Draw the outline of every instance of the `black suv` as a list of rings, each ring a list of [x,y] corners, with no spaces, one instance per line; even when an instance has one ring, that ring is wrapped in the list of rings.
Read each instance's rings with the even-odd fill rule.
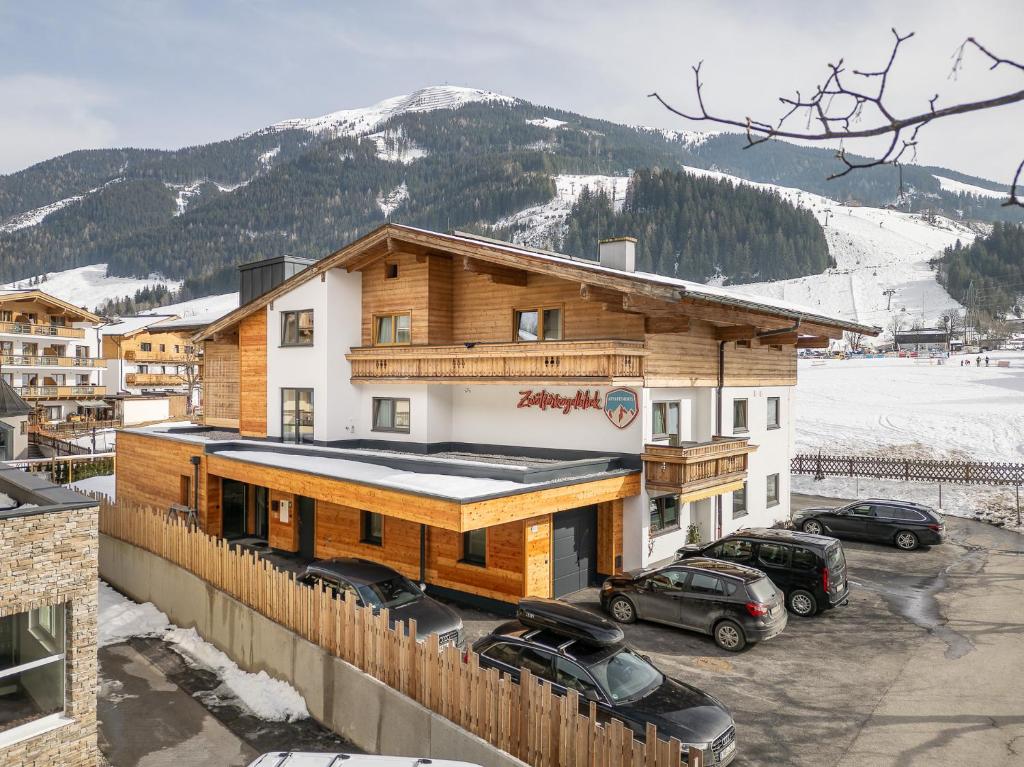
[[[557,600],[531,598],[520,601],[516,620],[505,623],[473,645],[481,666],[497,669],[519,683],[521,667],[551,683],[553,691],[560,695],[571,689],[579,693],[581,712],[585,712],[593,701],[600,721],[618,718],[643,742],[647,724],[655,724],[660,739],[678,738],[684,745],[702,749],[704,766],[723,767],[735,758],[735,726],[730,712],[720,701],[696,688],[661,673],[649,658],[626,646],[621,628],[602,617]]]
[[[869,499],[852,503],[836,508],[813,508],[797,512],[793,517],[794,526],[809,533],[834,535],[840,537],[893,544],[901,550],[910,551],[922,545],[934,545],[943,543],[946,528],[933,509],[925,505],[909,502],[879,499]]]
[[[780,594],[764,572],[755,568],[714,559],[696,558],[651,570],[614,576],[604,582],[600,594],[601,607],[618,622],[631,623],[638,619],[659,622],[711,635],[718,646],[728,651],[741,651],[747,644],[774,638],[786,628],[788,616]]]
[[[822,610],[847,603],[849,593],[846,562],[841,542],[834,538],[788,530],[772,529],[743,529],[710,544],[685,546],[676,553],[685,562],[691,557],[710,557],[761,569],[784,592],[789,611],[800,617],[813,616]]]

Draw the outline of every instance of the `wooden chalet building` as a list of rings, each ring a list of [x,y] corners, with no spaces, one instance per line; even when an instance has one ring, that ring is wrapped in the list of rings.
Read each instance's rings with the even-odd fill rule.
[[[444,595],[512,602],[525,595],[558,596],[575,591],[603,575],[671,557],[692,528],[705,540],[744,526],[768,525],[789,516],[789,460],[792,450],[791,389],[797,379],[796,349],[825,346],[848,329],[875,335],[879,330],[768,299],[635,271],[633,239],[603,241],[599,263],[463,234],[443,234],[388,224],[281,280],[243,274],[242,306],[204,329],[204,427],[126,430],[117,440],[117,497],[160,507],[197,503],[201,525],[215,535],[265,539],[271,548],[311,557],[359,556],[388,563]]]

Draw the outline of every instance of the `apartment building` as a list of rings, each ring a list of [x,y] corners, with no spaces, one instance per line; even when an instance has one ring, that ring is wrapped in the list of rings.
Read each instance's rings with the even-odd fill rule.
[[[0,569],[0,764],[9,767],[56,765],[63,767],[94,767],[99,759],[96,742],[97,634],[97,510],[92,500],[17,469],[0,469],[0,549],[3,553],[3,565]]]
[[[204,345],[204,427],[126,430],[118,437],[117,497],[159,507],[175,503],[196,504],[205,531],[226,537],[263,539],[269,547],[307,557],[360,556],[389,564],[446,596],[501,606],[527,595],[562,596],[614,572],[644,566],[670,556],[693,535],[707,540],[743,526],[765,526],[787,518],[797,348],[823,348],[848,329],[877,335],[876,329],[780,302],[636,271],[634,239],[603,241],[599,263],[463,234],[443,234],[388,224],[279,282],[245,274],[270,262],[243,268],[241,306],[197,334]]]
[[[156,392],[192,395],[193,403],[198,403],[198,384],[201,362],[201,351],[190,338],[199,327],[193,322],[174,315],[154,314],[120,318],[115,322],[101,328],[102,352],[106,366],[104,382],[111,394],[141,395]]]
[[[85,417],[106,407],[102,399],[105,391],[100,384],[100,374],[105,365],[99,355],[98,328],[102,319],[92,313],[37,290],[2,290],[0,294],[0,375],[18,394],[32,405],[39,420],[59,421],[74,417]]]

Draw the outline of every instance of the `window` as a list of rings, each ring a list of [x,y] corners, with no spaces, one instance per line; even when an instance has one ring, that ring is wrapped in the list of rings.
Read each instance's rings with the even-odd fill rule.
[[[174,344],[174,350],[175,354],[181,353],[180,352],[180,345],[176,344],[175,346]]]
[[[380,431],[410,433],[410,399],[384,398],[373,398],[373,431]]]
[[[164,344],[159,344],[159,351],[161,352],[165,352],[166,350],[166,345]]]
[[[748,338],[744,340],[739,340],[735,341],[735,348],[740,349],[740,348],[747,349],[751,349],[751,342]]]
[[[383,542],[383,516],[377,513],[366,511],[361,511],[361,542],[363,543],[381,546]]]
[[[514,669],[518,669],[519,649],[517,646],[507,643],[499,642],[484,650],[482,654],[486,657],[492,660],[506,665]]]
[[[809,571],[817,568],[817,558],[813,552],[807,549],[799,547],[792,548],[792,565],[794,569]]]
[[[660,591],[673,590],[679,590],[684,587],[686,579],[686,573],[678,570],[665,570],[648,577],[644,584],[647,588]]]
[[[514,340],[528,342],[547,340],[559,340],[563,339],[562,322],[562,310],[558,308],[518,310],[514,311]]]
[[[411,316],[408,312],[400,314],[386,315],[376,317],[374,345],[411,345]]]
[[[63,712],[65,703],[65,646],[65,605],[54,605],[0,618],[0,732],[44,717]]]
[[[582,667],[562,656],[556,656],[554,668],[554,682],[567,689],[576,691],[586,697],[588,692],[590,698],[595,699],[600,698],[595,684]]]
[[[519,662],[520,667],[528,670],[536,677],[550,681],[554,681],[551,666],[552,655],[531,647],[522,647]]]
[[[870,505],[865,504],[856,506],[850,509],[850,513],[855,516],[866,517],[871,517],[875,516],[874,508]]]
[[[674,530],[679,528],[679,496],[669,495],[650,499],[650,526],[652,533]]]
[[[773,506],[779,504],[779,474],[775,473],[767,476],[767,489],[766,496],[767,506]]]
[[[314,341],[314,321],[313,310],[304,310],[300,311],[286,311],[281,313],[282,322],[281,339],[281,346],[312,346]]]
[[[149,372],[149,366],[146,364],[137,364],[137,372],[145,374]]]
[[[396,263],[385,263],[385,279],[397,279],[399,275],[399,265]]]
[[[140,342],[140,350],[144,352],[152,352],[152,343],[148,342]]]
[[[193,505],[192,478],[189,474],[179,475],[179,504],[190,507]]]
[[[730,540],[724,542],[718,547],[719,551],[713,555],[714,557],[734,562],[743,563],[750,562],[752,558],[753,546],[750,542],[741,540]]]
[[[732,492],[732,519],[738,519],[748,514],[747,501],[747,484],[745,481],[741,488]]]
[[[780,428],[780,397],[769,397],[767,400],[767,428],[772,429]]]
[[[655,440],[667,440],[678,443],[679,433],[679,402],[657,402],[652,404],[652,435]]]
[[[480,529],[463,533],[463,553],[461,561],[470,564],[482,566],[486,565],[486,529]]]
[[[789,547],[778,544],[762,542],[759,547],[759,551],[758,558],[759,564],[769,567],[788,567],[790,559],[790,551]]]
[[[734,433],[739,432],[744,432],[748,431],[747,408],[748,403],[746,399],[733,399],[733,429]]]
[[[283,388],[282,393],[282,441],[290,443],[299,443],[311,441],[313,437],[314,416],[313,405],[313,389]]]
[[[726,594],[724,585],[721,579],[716,576],[702,572],[693,572],[690,580],[688,589],[691,593],[713,595],[722,595]]]

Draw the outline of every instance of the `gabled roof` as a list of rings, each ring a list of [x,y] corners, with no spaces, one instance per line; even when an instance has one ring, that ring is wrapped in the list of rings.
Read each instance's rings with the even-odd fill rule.
[[[100,323],[103,318],[81,307],[76,306],[45,292],[33,289],[34,290],[0,290],[0,304],[15,301],[39,301],[61,309],[69,314],[77,316],[80,321]]]
[[[32,412],[33,407],[26,402],[13,388],[7,381],[0,377],[0,417],[9,417],[27,415]]]
[[[178,315],[168,314],[163,315],[157,314],[122,317],[112,324],[103,326],[100,331],[103,336],[119,336],[128,337],[165,321],[176,319]]]
[[[650,299],[670,305],[678,303],[678,315],[687,316],[687,306],[703,305],[723,307],[789,322],[807,323],[812,328],[800,331],[814,334],[815,328],[836,331],[850,330],[872,335],[880,334],[880,328],[822,313],[817,310],[770,298],[760,298],[722,288],[644,272],[629,272],[606,267],[594,261],[543,250],[530,248],[462,232],[444,234],[388,222],[284,281],[278,286],[212,323],[195,336],[200,341],[234,325],[246,316],[265,307],[277,298],[333,268],[344,268],[353,271],[388,253],[413,250],[458,256],[491,263],[501,267],[546,274],[558,278],[620,292],[644,300]]]

